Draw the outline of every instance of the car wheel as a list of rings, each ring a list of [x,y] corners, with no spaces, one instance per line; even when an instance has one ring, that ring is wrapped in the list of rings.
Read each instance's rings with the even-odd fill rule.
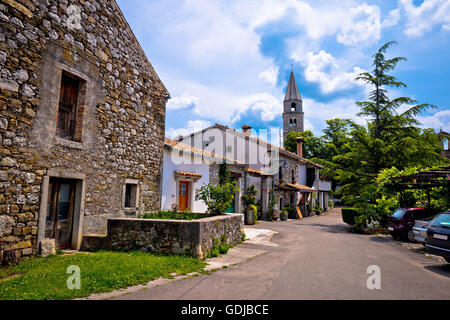
[[[409,241],[414,243],[417,242],[414,235],[414,233],[412,230],[408,232],[407,237]]]

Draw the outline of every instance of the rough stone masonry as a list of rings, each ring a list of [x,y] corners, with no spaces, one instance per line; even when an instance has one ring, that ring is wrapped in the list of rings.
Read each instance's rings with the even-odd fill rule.
[[[50,226],[46,215],[52,205],[51,187],[57,179],[73,180],[75,190],[71,199],[72,213],[70,247],[80,247],[83,235],[105,232],[108,217],[119,217],[159,208],[161,167],[164,142],[165,107],[169,94],[146,57],[115,1],[110,0],[0,0],[0,257],[14,260],[24,256],[36,254],[39,247],[39,241],[49,237],[60,225]],[[61,85],[64,74],[79,82],[76,115],[67,123],[74,138],[65,139],[58,136]],[[134,184],[135,208],[124,208],[124,197],[127,183]]]

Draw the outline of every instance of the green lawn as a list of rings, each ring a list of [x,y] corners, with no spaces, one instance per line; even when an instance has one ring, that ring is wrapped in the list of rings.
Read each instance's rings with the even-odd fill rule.
[[[126,253],[105,251],[96,253],[83,253],[67,256],[53,256],[46,258],[33,258],[25,260],[11,268],[0,268],[0,300],[64,300],[76,298],[87,297],[95,293],[109,292],[118,289],[146,283],[160,277],[171,278],[170,273],[184,274],[199,271],[205,267],[205,263],[194,258],[181,256],[163,256],[140,252],[134,252]],[[70,275],[66,273],[68,266],[80,266],[81,274],[81,290],[68,290],[67,285],[67,280]]]

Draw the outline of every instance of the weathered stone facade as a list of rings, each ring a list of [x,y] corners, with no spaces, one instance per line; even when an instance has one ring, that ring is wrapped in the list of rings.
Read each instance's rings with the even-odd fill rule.
[[[214,245],[214,239],[220,242],[223,240],[228,244],[237,244],[242,240],[243,226],[242,216],[238,214],[229,215],[213,217],[191,221],[160,220],[130,219],[117,218],[108,220],[108,235],[105,237],[86,237],[83,242],[82,250],[91,250],[106,249],[120,251],[125,251],[140,250],[145,252],[149,252],[163,254],[184,254],[206,259]]]
[[[159,208],[161,167],[164,142],[165,107],[169,94],[146,57],[115,1],[107,0],[0,0],[0,252],[4,259],[7,252],[22,256],[35,254],[41,240],[45,237],[48,185],[53,177],[77,180],[73,232],[72,246],[80,246],[82,235],[105,232],[107,217],[135,214],[123,209],[124,183],[131,178],[138,187],[137,211],[155,210]],[[75,131],[76,142],[57,138],[56,133],[61,76],[66,72],[81,80]],[[80,20],[79,29],[73,28],[74,19],[79,15]],[[69,5],[76,5],[77,11],[68,11]]]

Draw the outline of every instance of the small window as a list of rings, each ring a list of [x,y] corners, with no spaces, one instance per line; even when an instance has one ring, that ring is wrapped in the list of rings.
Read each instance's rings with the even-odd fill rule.
[[[58,112],[57,129],[57,136],[63,139],[75,141],[81,141],[81,113],[79,109],[79,101],[80,91],[84,82],[64,72],[63,71],[61,81]]]
[[[296,103],[292,103],[291,106],[291,112],[296,112],[297,110]]]
[[[136,208],[137,198],[137,184],[126,184],[125,189],[125,200],[124,207],[127,208]]]

